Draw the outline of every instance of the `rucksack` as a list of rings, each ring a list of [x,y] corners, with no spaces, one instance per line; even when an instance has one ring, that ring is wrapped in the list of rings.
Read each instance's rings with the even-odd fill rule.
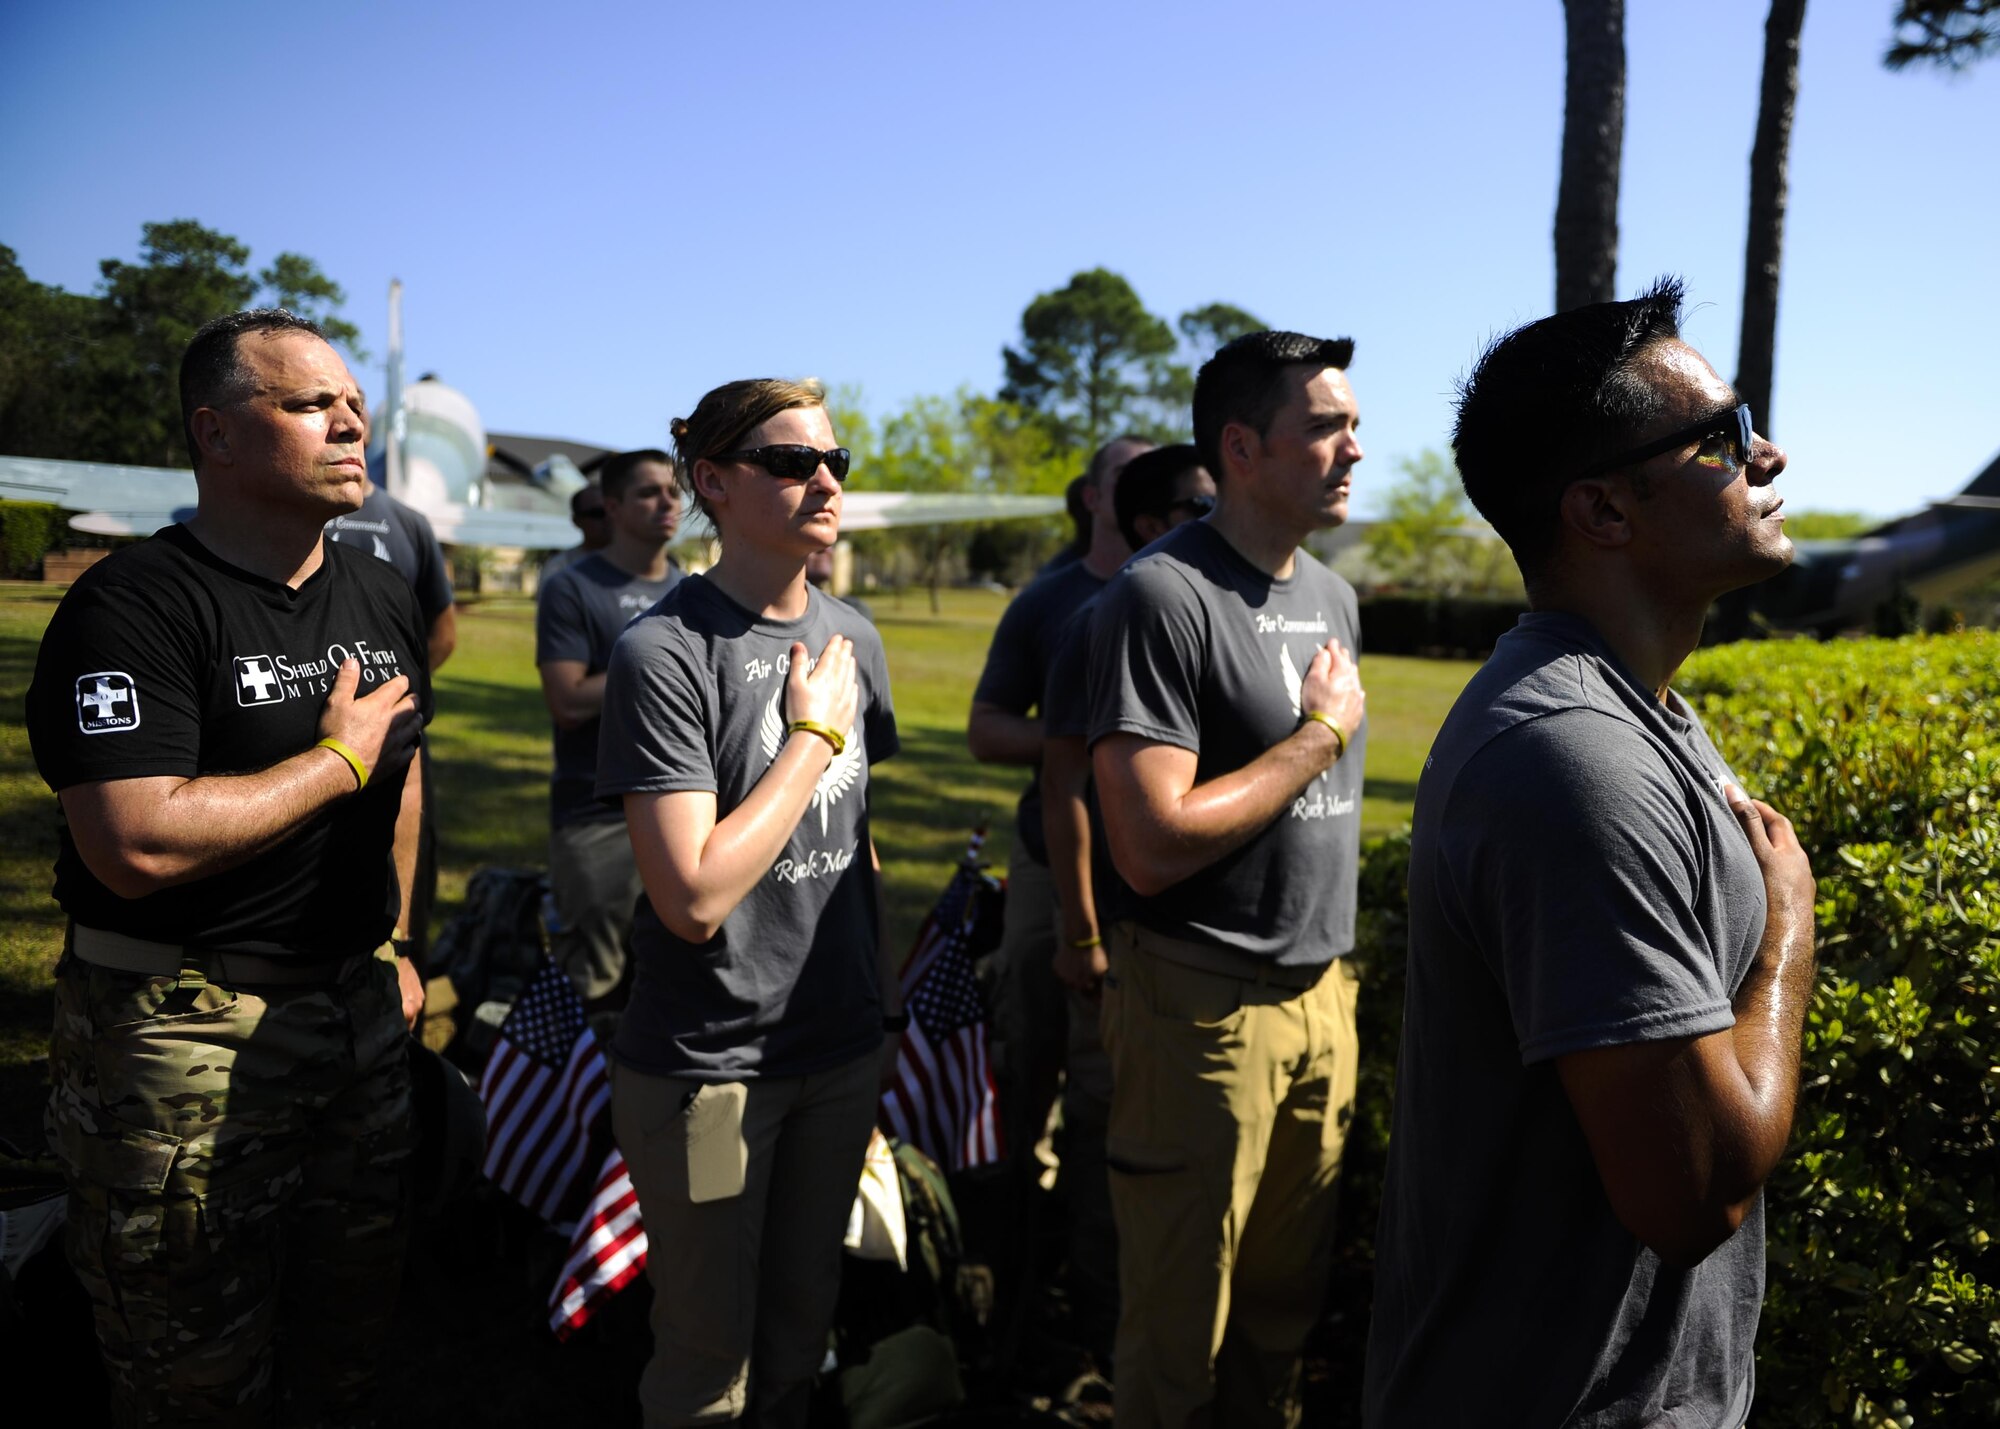
[[[544,952],[543,906],[549,890],[545,875],[535,870],[484,868],[472,876],[462,909],[445,927],[429,953],[427,973],[432,980],[449,979],[455,1005],[448,1009],[454,1028],[445,1050],[455,1062],[476,1067],[486,1056],[497,1021],[483,1022],[476,1014],[484,1004],[511,1005],[537,969]]]

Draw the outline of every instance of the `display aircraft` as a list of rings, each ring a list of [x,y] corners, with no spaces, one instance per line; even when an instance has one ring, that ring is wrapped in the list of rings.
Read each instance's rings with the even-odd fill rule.
[[[1769,580],[1724,598],[1710,619],[1717,635],[1727,640],[1747,633],[1754,623],[1828,636],[1869,624],[1885,602],[1906,594],[1928,605],[1944,604],[1961,593],[2000,574],[2000,456],[1996,458],[1959,493],[1854,537],[1836,540],[1797,540],[1793,565]]]
[[[404,384],[400,282],[391,284],[388,384],[384,408],[371,425],[370,469],[375,481],[428,518],[442,543],[559,550],[573,545],[578,535],[567,514],[568,497],[587,480],[570,458],[555,454],[528,472],[526,484],[503,487],[489,479],[489,444],[478,412],[468,396],[432,378]],[[193,514],[197,485],[191,471],[91,462],[0,456],[0,499],[45,502],[72,512],[71,527],[98,535],[142,536]],[[850,491],[843,496],[843,532],[1056,515],[1065,509],[1061,496]],[[697,539],[708,533],[692,511],[680,538]]]

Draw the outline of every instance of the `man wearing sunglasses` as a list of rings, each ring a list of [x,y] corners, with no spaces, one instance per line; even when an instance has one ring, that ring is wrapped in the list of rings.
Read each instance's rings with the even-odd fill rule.
[[[1634,301],[1581,307],[1525,326],[1491,345],[1461,389],[1454,445],[1468,495],[1514,551],[1533,607],[1465,690],[1438,735],[1418,786],[1411,843],[1408,983],[1364,1396],[1369,1425],[1742,1425],[1750,1415],[1765,1255],[1761,1187],[1782,1156],[1794,1108],[1802,1020],[1813,977],[1813,875],[1792,826],[1766,803],[1748,798],[1671,682],[1716,597],[1779,572],[1792,557],[1775,485],[1786,455],[1752,431],[1748,409],[1679,332],[1682,286],[1668,278]]]
[[[608,544],[558,573],[543,589],[537,605],[537,664],[543,691],[554,725],[554,758],[550,787],[550,880],[559,923],[551,932],[552,954],[572,980],[599,1035],[608,1041],[628,991],[631,920],[642,887],[620,808],[595,799],[600,722],[611,650],[623,628],[658,602],[682,575],[665,549],[678,528],[682,501],[672,460],[664,451],[649,449],[612,455],[602,466],[599,486],[588,488],[603,508]]]
[[[604,549],[610,539],[602,489],[595,480],[571,494],[570,515],[581,536],[579,544],[553,554],[544,561],[538,574],[537,597],[554,576],[588,556]]]

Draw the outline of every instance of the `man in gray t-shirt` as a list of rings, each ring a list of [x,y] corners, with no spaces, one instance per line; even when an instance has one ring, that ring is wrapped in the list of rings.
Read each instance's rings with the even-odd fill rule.
[[[603,465],[601,494],[612,539],[607,547],[563,568],[542,586],[536,614],[538,672],[554,726],[550,805],[550,878],[559,923],[551,932],[552,954],[574,983],[600,1033],[612,1030],[629,986],[628,939],[641,884],[620,807],[599,801],[595,794],[605,680],[614,644],[626,625],[664,598],[681,576],[665,547],[677,528],[681,501],[671,460],[663,451],[645,450],[614,455]]]
[[[1636,301],[1578,308],[1507,335],[1482,357],[1462,395],[1456,443],[1468,493],[1517,555],[1534,606],[1466,689],[1440,731],[1419,782],[1411,844],[1409,970],[1365,1388],[1368,1425],[1738,1428],[1750,1416],[1764,1261],[1762,1184],[1782,1153],[1796,1089],[1800,1026],[1812,979],[1812,875],[1789,823],[1742,793],[1691,710],[1668,687],[1715,597],[1780,570],[1791,555],[1772,482],[1786,458],[1752,432],[1734,393],[1678,335],[1680,285],[1670,281]]]
[[[1120,1312],[1116,1343],[1117,1414],[1120,1425],[1271,1424],[1296,1412],[1300,1356],[1330,1265],[1335,1182],[1356,1079],[1355,982],[1343,957],[1352,943],[1364,731],[1356,601],[1350,587],[1299,547],[1307,534],[1345,521],[1360,415],[1345,374],[1353,343],[1262,331],[1226,344],[1199,373],[1192,412],[1196,441],[1218,491],[1214,513],[1158,540],[1108,584],[1091,619],[1089,667],[1092,765],[1112,861],[1122,882],[1113,902],[1101,1026],[1115,1081],[1105,1150],[1119,1241]]]

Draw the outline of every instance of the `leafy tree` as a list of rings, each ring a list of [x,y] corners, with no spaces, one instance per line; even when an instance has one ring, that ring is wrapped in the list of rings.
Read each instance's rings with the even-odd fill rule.
[[[1427,450],[1397,463],[1402,477],[1384,492],[1384,514],[1367,528],[1363,539],[1371,567],[1386,581],[1436,595],[1491,594],[1519,590],[1518,575],[1503,542],[1489,535],[1476,534],[1479,525],[1452,461],[1437,451]]]
[[[1089,451],[1123,429],[1151,427],[1149,404],[1156,405],[1163,386],[1171,388],[1176,339],[1168,324],[1147,310],[1125,278],[1101,267],[1075,274],[1064,288],[1038,295],[1022,313],[1020,345],[1002,349],[1006,378],[998,398],[1038,415],[1057,448],[1072,454]]]
[[[85,451],[91,407],[94,299],[32,281],[21,268],[13,250],[0,245],[0,452],[21,456],[62,457]]]
[[[1244,309],[1225,302],[1214,302],[1182,313],[1176,324],[1197,364],[1222,346],[1238,337],[1265,329],[1267,324]]]
[[[1615,297],[1618,199],[1624,111],[1625,63],[1623,36],[1624,0],[1565,0],[1567,62],[1561,168],[1554,232],[1556,279],[1555,307],[1560,311]]]
[[[111,258],[100,263],[102,304],[97,318],[102,361],[95,390],[99,459],[154,465],[179,465],[187,459],[179,420],[178,367],[183,350],[201,325],[215,316],[250,306],[257,286],[245,271],[250,251],[240,241],[187,220],[143,225],[140,263],[128,264]]]
[[[317,319],[359,358],[358,331],[335,314],[345,295],[309,258],[286,252],[254,278],[248,270],[249,249],[237,239],[185,219],[144,225],[139,262],[103,261],[98,295],[74,295],[28,280],[11,250],[0,248],[0,449],[18,454],[177,467],[186,461],[179,414],[178,367],[185,346],[202,323],[258,300],[287,305]]]
[[[369,356],[361,346],[358,326],[338,316],[336,310],[346,302],[345,290],[324,275],[313,260],[297,253],[283,252],[257,276],[264,299],[271,306],[281,307],[316,322],[333,341],[347,347],[357,360],[367,362]]]
[[[1749,219],[1746,237],[1745,277],[1736,386],[1767,436],[1774,431],[1772,412],[1777,312],[1784,221],[1788,197],[1788,149],[1798,90],[1799,42],[1807,0],[1772,0],[1767,19],[1759,110],[1750,163]]]
[[[1892,18],[1893,40],[1883,59],[1886,67],[1897,71],[1918,62],[1956,71],[2000,50],[2000,0],[1899,0]]]

